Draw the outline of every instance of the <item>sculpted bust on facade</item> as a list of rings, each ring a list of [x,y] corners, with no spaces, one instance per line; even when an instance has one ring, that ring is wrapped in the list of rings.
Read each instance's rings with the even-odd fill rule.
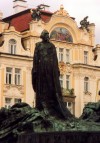
[[[48,113],[52,115],[53,114],[67,119],[68,117],[72,116],[71,114],[66,108],[63,101],[62,100],[62,96],[60,84],[59,79],[60,72],[59,72],[57,55],[56,53],[56,49],[54,45],[54,44],[49,41],[49,35],[48,31],[44,30],[42,31],[40,38],[43,40],[40,42],[36,43],[36,44],[33,61],[32,78],[32,82],[33,88],[36,93],[36,108],[38,108],[40,110],[46,110]]]

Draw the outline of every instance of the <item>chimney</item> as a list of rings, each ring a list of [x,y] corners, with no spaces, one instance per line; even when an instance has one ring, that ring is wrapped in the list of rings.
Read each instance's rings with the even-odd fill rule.
[[[13,3],[14,12],[15,14],[25,10],[28,8],[27,1],[25,0],[14,0]]]

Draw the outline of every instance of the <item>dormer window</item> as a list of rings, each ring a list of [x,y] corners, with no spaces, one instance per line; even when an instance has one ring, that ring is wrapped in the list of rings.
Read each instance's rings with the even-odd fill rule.
[[[16,54],[16,42],[17,44],[16,40],[12,39],[10,39],[9,42],[9,53],[12,54]]]

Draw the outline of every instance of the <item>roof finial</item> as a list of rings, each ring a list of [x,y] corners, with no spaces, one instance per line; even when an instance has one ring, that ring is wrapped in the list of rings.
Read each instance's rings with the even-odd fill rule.
[[[62,3],[60,6],[60,10],[62,10],[63,12],[64,8],[63,4]]]

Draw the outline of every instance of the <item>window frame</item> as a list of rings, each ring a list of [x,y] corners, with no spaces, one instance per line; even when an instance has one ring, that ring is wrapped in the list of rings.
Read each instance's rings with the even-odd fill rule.
[[[64,80],[63,82],[64,77],[62,73],[59,78],[61,88],[63,88]]]
[[[84,51],[84,64],[88,64],[88,51]]]
[[[63,62],[64,60],[64,48],[59,48],[59,62]]]
[[[85,77],[84,80],[84,92],[89,92],[89,77]]]
[[[12,74],[13,70],[11,67],[6,67],[6,84],[12,84],[13,76],[13,72]],[[11,72],[8,72],[7,70],[8,68],[11,69]]]
[[[70,63],[70,50],[68,49],[66,49],[66,63]]]
[[[66,75],[66,89],[69,90],[70,88],[70,75]],[[67,77],[68,77],[68,78],[67,79]]]
[[[15,86],[16,85],[20,85],[21,83],[21,69],[17,68],[15,68],[15,74],[14,77],[15,75],[14,81]],[[19,70],[19,72],[16,72],[16,70]]]
[[[9,53],[12,54],[16,54],[16,49],[17,43],[15,39],[10,39],[9,42]]]

